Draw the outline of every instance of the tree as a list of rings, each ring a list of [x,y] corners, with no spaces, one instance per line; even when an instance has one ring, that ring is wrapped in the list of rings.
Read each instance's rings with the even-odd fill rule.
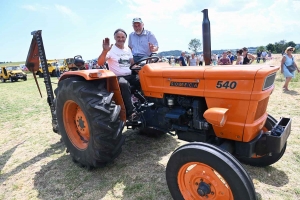
[[[295,47],[297,45],[292,41],[291,41],[287,43],[286,47],[290,46]]]
[[[193,51],[195,54],[199,51],[202,46],[202,44],[200,40],[201,39],[197,39],[195,38],[191,40],[188,45],[188,49]]]
[[[274,44],[270,43],[266,46],[267,50],[268,50],[272,52],[275,52],[275,48]]]
[[[259,50],[261,52],[265,50],[265,46],[259,46],[256,51],[258,52]]]

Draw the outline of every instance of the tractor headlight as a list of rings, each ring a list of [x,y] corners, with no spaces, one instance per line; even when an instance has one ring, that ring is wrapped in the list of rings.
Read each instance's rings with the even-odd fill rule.
[[[264,84],[262,89],[263,91],[266,90],[271,87],[274,83],[276,75],[276,73],[272,73],[274,74],[269,74],[265,79]]]

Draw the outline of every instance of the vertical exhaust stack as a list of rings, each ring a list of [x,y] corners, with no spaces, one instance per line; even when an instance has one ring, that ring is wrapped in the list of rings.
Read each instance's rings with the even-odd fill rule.
[[[202,9],[203,15],[202,29],[203,43],[203,54],[205,65],[210,65],[211,63],[211,41],[210,26],[210,22],[208,16],[208,9],[204,9],[203,11]]]

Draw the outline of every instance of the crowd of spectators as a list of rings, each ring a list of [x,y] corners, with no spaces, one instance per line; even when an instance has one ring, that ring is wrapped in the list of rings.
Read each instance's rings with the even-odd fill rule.
[[[218,54],[212,53],[211,56],[211,61],[210,65],[243,65],[252,64],[256,59],[256,63],[260,63],[261,59],[264,63],[265,62],[272,59],[272,55],[271,51],[262,50],[264,51],[262,51],[258,50],[256,56],[248,52],[248,49],[245,47],[240,49],[233,53],[230,50],[222,52],[222,54]],[[167,59],[170,65],[174,65],[178,64],[181,66],[200,66],[205,65],[204,61],[204,57],[203,54],[196,55],[195,53],[191,53],[189,56],[185,51],[182,51],[180,57],[177,58],[173,56],[169,56]]]

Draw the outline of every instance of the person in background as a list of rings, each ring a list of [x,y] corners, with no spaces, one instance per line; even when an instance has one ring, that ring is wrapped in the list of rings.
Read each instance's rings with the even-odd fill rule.
[[[218,55],[216,54],[212,54],[211,59],[213,65],[216,65],[218,60]]]
[[[135,107],[132,103],[131,98],[131,94],[130,85],[134,85],[139,84],[139,81],[137,75],[132,75],[132,71],[129,69],[130,65],[134,63],[132,54],[130,48],[126,47],[125,43],[127,36],[126,32],[122,29],[117,29],[114,33],[115,44],[110,44],[109,38],[104,38],[102,47],[103,49],[98,59],[98,65],[102,67],[107,60],[109,69],[117,76],[122,95],[126,110],[126,114],[128,121],[133,122],[138,121],[139,117]]]
[[[243,50],[243,65],[249,64],[253,64],[251,63],[255,60],[255,56],[251,55],[253,54],[248,53],[248,49],[245,47],[241,50]]]
[[[266,62],[267,54],[267,53],[264,49],[261,54],[261,55],[263,62]]]
[[[187,62],[185,54],[184,50],[183,52],[182,50],[181,55],[179,59],[179,65],[182,66],[187,66]]]
[[[171,66],[175,66],[176,65],[175,61],[174,56],[171,56],[170,62],[171,64]]]
[[[232,65],[234,61],[234,57],[231,52],[231,51],[227,51],[227,55],[230,60],[230,61]]]
[[[200,54],[198,57],[199,66],[202,66],[203,64],[203,54]]]
[[[237,51],[236,50],[237,59],[235,64],[238,65],[243,65],[243,55],[242,57],[243,50],[241,49]]]
[[[289,83],[291,80],[295,75],[295,71],[297,70],[299,74],[300,71],[295,61],[294,60],[294,55],[293,57],[292,53],[295,49],[296,48],[290,46],[286,48],[285,53],[282,58],[281,63],[281,74],[282,72],[285,78],[286,78],[285,82],[283,86],[283,90],[288,91],[289,91],[288,87]],[[287,66],[294,66],[295,70],[293,71],[288,70]]]
[[[190,58],[188,62],[188,66],[198,66],[198,60],[194,53],[192,53]]]
[[[134,31],[129,36],[128,47],[131,49],[133,56],[134,63],[142,59],[143,58],[148,57],[154,52],[158,51],[158,43],[156,38],[154,34],[150,31],[144,29],[144,24],[141,18],[134,18],[132,22],[132,24]]]
[[[218,61],[218,65],[230,65],[231,63],[231,62],[227,55],[227,52],[224,52],[223,51],[222,56]]]
[[[257,63],[260,63],[261,55],[261,51],[259,49],[257,52],[257,58],[256,59]]]
[[[271,60],[272,59],[272,55],[270,49],[268,52],[268,60]]]
[[[57,62],[55,62],[54,66],[55,64],[56,74],[56,75],[59,80],[60,74],[60,70],[59,66]]]

